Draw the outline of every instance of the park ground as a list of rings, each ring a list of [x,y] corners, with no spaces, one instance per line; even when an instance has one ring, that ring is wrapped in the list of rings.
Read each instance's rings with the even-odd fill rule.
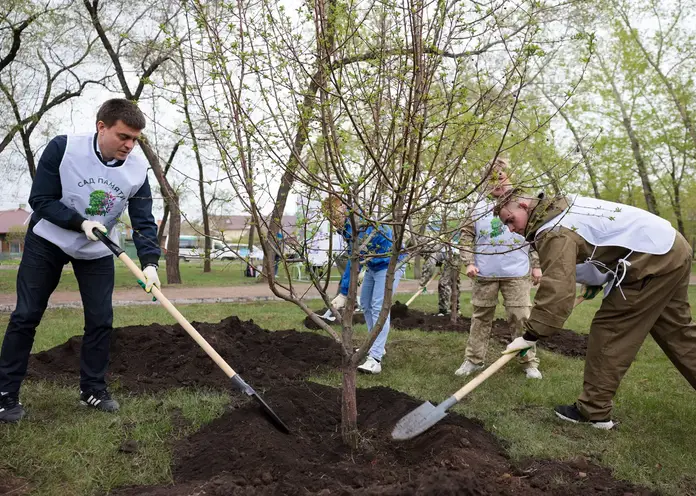
[[[512,459],[539,458],[575,459],[581,457],[611,468],[615,476],[671,495],[696,494],[696,451],[692,450],[696,432],[695,393],[652,340],[648,338],[623,382],[615,401],[614,417],[621,423],[617,430],[608,432],[559,423],[552,414],[553,405],[572,402],[581,389],[583,361],[540,350],[543,381],[530,381],[512,364],[472,393],[455,411],[480,420],[488,430],[500,438]],[[114,384],[113,393],[122,403],[122,411],[115,416],[79,409],[76,402],[77,390],[42,381],[26,381],[21,397],[31,416],[19,425],[0,425],[0,477],[16,477],[15,494],[63,495],[68,494],[97,494],[119,486],[164,483],[171,481],[171,442],[189,434],[223,413],[230,396],[205,390],[183,389],[152,395],[127,395]],[[359,376],[359,387],[386,386],[423,399],[440,402],[461,386],[462,381],[452,374],[462,361],[467,335],[451,333],[427,333],[417,330],[392,332],[381,376]],[[273,330],[293,328],[302,332],[314,332],[302,328],[303,312],[289,303],[267,301],[247,303],[183,304],[179,308],[190,321],[216,322],[230,315],[253,320],[262,327]],[[78,308],[49,308],[37,332],[33,352],[49,349],[82,332],[82,311]],[[219,267],[212,275],[203,275],[195,264],[183,265],[185,284],[203,294],[203,287],[240,286],[233,271],[245,282],[239,269]],[[116,306],[114,326],[174,322],[173,318],[157,305]],[[589,301],[577,307],[565,327],[586,334],[599,301]],[[432,313],[438,308],[435,295],[423,295],[413,303],[413,308]],[[12,271],[0,271],[0,287],[6,298],[13,298]],[[122,441],[135,438],[141,447],[136,456],[118,451]],[[320,383],[338,386],[341,378],[337,372],[311,378]],[[127,273],[118,269],[116,288],[132,287]],[[59,289],[68,292],[74,288],[72,275],[66,273]],[[462,293],[462,314],[471,315],[469,292]],[[10,313],[0,313],[0,334],[5,329]],[[488,357],[495,357],[502,347],[492,341]],[[696,305],[696,287],[690,288],[690,302]],[[175,411],[186,419],[186,423],[174,422]],[[360,339],[365,336],[365,326],[357,326]],[[315,301],[310,304],[319,308],[322,302]]]

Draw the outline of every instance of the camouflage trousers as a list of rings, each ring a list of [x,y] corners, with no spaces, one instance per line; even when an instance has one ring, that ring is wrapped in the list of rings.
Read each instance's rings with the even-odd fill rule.
[[[456,291],[457,302],[460,297],[460,266],[458,262],[458,257],[445,257],[442,265],[440,278],[438,282],[438,312],[445,314],[450,313],[453,292]],[[437,258],[431,256],[426,261],[422,270],[420,285],[425,286],[437,269]]]
[[[475,364],[482,364],[485,360],[496,307],[498,303],[498,294],[502,292],[508,323],[511,330],[511,340],[524,333],[523,328],[525,322],[529,317],[531,309],[530,294],[532,280],[528,277],[519,278],[486,280],[481,278],[474,280],[472,290],[472,302],[473,312],[471,322],[470,333],[465,352],[465,358]],[[531,348],[524,357],[519,357],[519,362],[523,368],[538,367],[539,360],[536,356],[536,348]]]

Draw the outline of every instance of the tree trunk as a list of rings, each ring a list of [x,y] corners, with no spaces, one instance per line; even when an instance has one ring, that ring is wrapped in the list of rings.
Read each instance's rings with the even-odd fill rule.
[[[27,133],[24,129],[20,129],[20,133],[27,163],[32,180],[34,179],[36,171],[36,165],[34,155],[31,147],[30,138],[30,133]]]
[[[542,93],[556,109],[566,123],[567,126],[574,138],[585,165],[586,170],[589,176],[595,198],[600,199],[600,195],[596,175],[591,163],[589,155],[585,147],[577,130],[562,106],[557,104],[549,94],[544,89],[540,87]]]
[[[351,363],[350,357],[343,355],[342,372],[343,377],[342,384],[342,398],[341,433],[343,442],[353,449],[358,449],[359,435],[357,423],[356,375],[357,371],[356,366]]]
[[[696,146],[696,130],[693,125],[689,110],[686,106],[686,98],[679,95],[677,90],[659,65],[659,54],[657,61],[645,47],[637,31],[631,25],[628,15],[622,9],[620,13],[630,33],[649,64],[655,71],[660,79],[664,84],[671,99],[677,109],[683,124],[692,140],[694,146]],[[658,39],[662,39],[663,33],[661,29],[656,33]],[[660,50],[662,49],[662,45],[660,45]]]
[[[560,108],[559,113],[564,119],[576,142],[586,168],[592,187],[595,198],[601,199],[596,174],[590,160],[589,155],[576,129],[565,112]]]
[[[165,257],[166,263],[167,284],[182,284],[179,263],[179,242],[181,226],[181,217],[178,199],[175,197],[170,203],[171,207],[171,219],[169,223],[169,230],[168,234],[170,249],[168,249]]]
[[[678,230],[682,235],[686,236],[684,223],[683,219],[681,203],[681,198],[680,185],[676,180],[673,182],[674,200],[674,212],[677,220]]]
[[[164,233],[166,232],[166,228],[169,214],[169,207],[165,202],[164,208],[163,217],[158,229],[157,237],[158,239],[158,243],[161,248],[167,248],[164,243]]]
[[[623,126],[629,139],[637,170],[642,184],[644,196],[648,210],[652,213],[659,216],[659,211],[654,193],[652,188],[646,163],[641,150],[639,141],[635,133],[630,116],[619,91],[615,83],[614,77],[609,72],[602,58],[598,57],[602,70],[612,89],[612,93],[621,113]]]
[[[630,117],[624,115],[622,122],[628,136],[638,172],[642,185],[647,208],[652,213],[659,216],[659,211],[648,173],[646,164],[640,148],[640,144],[634,131]]]
[[[192,142],[192,147],[194,152],[199,174],[198,182],[204,233],[204,267],[203,272],[207,273],[211,272],[211,252],[212,244],[208,211],[208,206],[205,195],[204,180],[204,170],[201,158],[196,134],[189,110],[188,97],[188,86],[186,73],[186,69],[184,68],[183,55],[180,49],[181,64],[182,68],[181,72],[183,83],[180,88],[183,98],[183,107]]]
[[[165,176],[156,153],[150,145],[146,137],[142,134],[140,141],[141,147],[156,177],[163,195],[166,203],[169,208],[171,219],[169,223],[168,240],[168,247],[165,259],[167,264],[166,272],[167,274],[167,284],[182,284],[179,263],[179,242],[181,226],[181,215],[178,196],[167,180]]]

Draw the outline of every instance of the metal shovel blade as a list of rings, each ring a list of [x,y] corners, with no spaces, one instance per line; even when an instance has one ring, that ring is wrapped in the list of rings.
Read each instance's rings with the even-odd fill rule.
[[[290,429],[288,427],[272,409],[261,397],[258,393],[254,392],[252,396],[259,404],[264,412],[276,426],[280,430],[288,435],[290,433]]]
[[[429,402],[425,402],[417,408],[399,420],[392,432],[392,439],[399,441],[411,439],[424,432],[434,425],[447,415],[445,401],[436,407]]]
[[[239,374],[236,374],[230,378],[235,388],[246,395],[254,398],[259,404],[266,415],[279,430],[289,435],[290,431],[289,428],[255,390],[244,381]]]

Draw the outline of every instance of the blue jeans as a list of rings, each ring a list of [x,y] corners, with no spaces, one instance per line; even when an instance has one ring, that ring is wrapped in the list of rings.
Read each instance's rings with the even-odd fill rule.
[[[80,357],[80,387],[82,391],[101,390],[106,388],[105,376],[108,364],[113,319],[112,296],[114,285],[114,261],[112,256],[91,260],[72,259],[54,244],[34,234],[29,226],[25,239],[25,247],[17,275],[17,303],[7,328],[0,353],[0,391],[18,392],[25,376],[36,330],[42,318],[50,296],[58,285],[64,265],[71,261],[77,279],[84,309],[85,324]]]
[[[361,294],[361,304],[363,308],[368,331],[371,331],[378,318],[384,299],[387,270],[374,271],[368,268],[366,272],[362,285]],[[385,347],[387,340],[390,327],[390,316],[388,314],[383,327],[373,344],[368,354],[377,360],[381,360],[385,352]],[[394,275],[393,292],[395,293],[399,282],[405,271],[404,267],[397,269]]]

